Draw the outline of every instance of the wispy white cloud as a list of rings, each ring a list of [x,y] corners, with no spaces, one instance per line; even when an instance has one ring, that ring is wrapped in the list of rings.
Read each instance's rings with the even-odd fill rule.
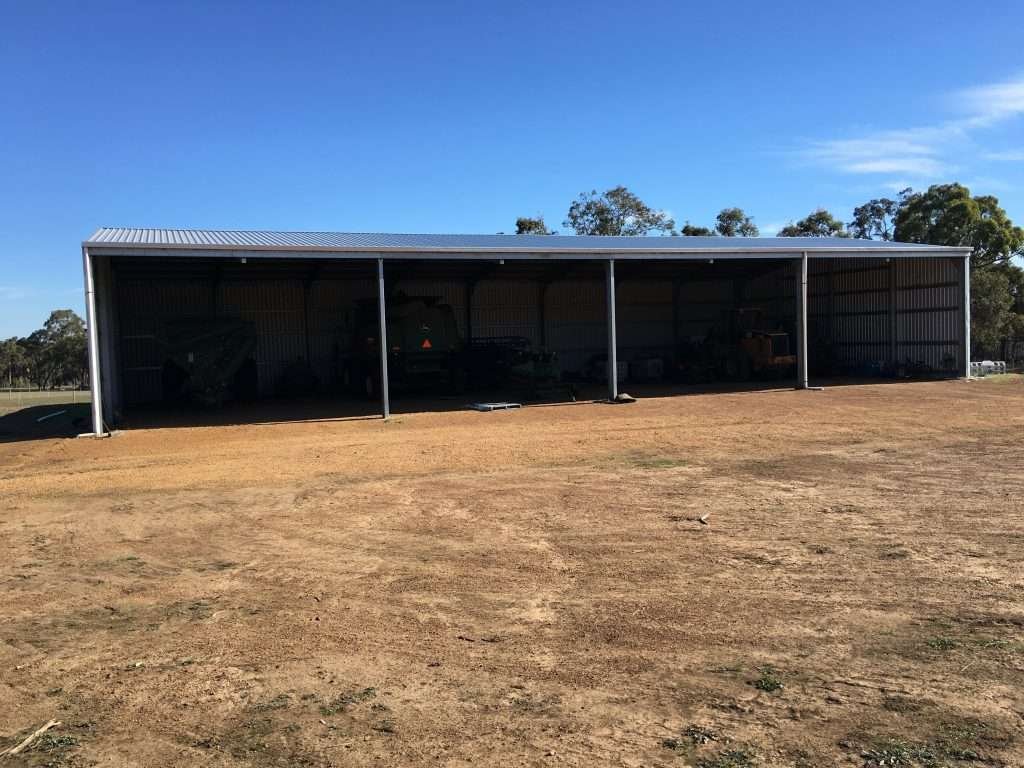
[[[992,151],[982,153],[981,157],[986,160],[997,162],[1024,162],[1024,150],[1009,150],[1005,151]]]
[[[1024,115],[1024,74],[1014,80],[962,90],[952,95],[951,101],[956,110],[965,116],[932,125],[874,131],[841,138],[815,140],[807,143],[800,154],[809,161],[847,174],[899,174],[919,182],[950,174],[959,169],[951,157],[962,157],[977,141],[976,133],[999,123]],[[1024,152],[980,152],[980,158],[993,160],[1024,160]],[[901,189],[912,184],[901,181]]]
[[[917,176],[941,174],[947,170],[935,143],[917,138],[910,132],[891,131],[858,138],[840,139],[813,142],[805,153],[807,157],[823,164],[848,173],[899,173]]]
[[[9,301],[15,301],[20,300],[26,297],[27,293],[25,289],[17,286],[4,285],[0,285],[0,300]]]
[[[951,172],[956,168],[946,158],[945,148],[952,142],[960,138],[962,133],[955,125],[939,127],[881,131],[854,137],[813,141],[803,150],[803,157],[819,164],[849,174],[899,174],[919,178],[923,177],[932,178]]]
[[[984,127],[1024,114],[1024,74],[1014,79],[1000,83],[990,84],[962,90],[953,95],[953,101],[966,116],[965,120],[969,126]]]

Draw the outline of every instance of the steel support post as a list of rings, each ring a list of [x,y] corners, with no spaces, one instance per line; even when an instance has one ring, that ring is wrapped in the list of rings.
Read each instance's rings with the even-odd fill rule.
[[[388,349],[386,315],[386,301],[384,267],[384,258],[377,258],[378,286],[379,324],[381,393],[382,415],[384,419],[388,419],[390,414],[388,367]]]
[[[890,362],[894,372],[898,365],[898,333],[897,304],[896,261],[890,259],[888,267],[889,296],[888,301],[889,337],[890,347]]]
[[[971,267],[970,254],[964,257],[963,274],[963,311],[964,325],[963,329],[964,341],[964,374],[966,378],[971,378],[971,302],[970,279],[970,265]]]
[[[607,354],[608,362],[608,384],[610,400],[614,401],[618,398],[617,363],[616,310],[615,264],[613,259],[607,259],[606,264],[606,274],[608,350]]]
[[[88,249],[83,247],[83,265],[86,293],[86,317],[88,332],[88,356],[90,376],[91,404],[93,427],[93,432],[96,437],[102,437],[106,435],[103,420],[103,401],[102,396],[99,345],[98,315],[96,305],[94,265]]]
[[[808,300],[808,257],[807,252],[803,252],[800,259],[797,286],[797,346],[796,350],[797,358],[797,389],[808,389]]]

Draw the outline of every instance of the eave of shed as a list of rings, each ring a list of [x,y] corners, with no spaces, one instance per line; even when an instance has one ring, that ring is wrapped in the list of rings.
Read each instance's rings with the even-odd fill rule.
[[[583,259],[606,258],[643,259],[742,258],[793,258],[805,252],[815,256],[907,257],[967,255],[971,249],[965,248],[842,238],[742,238],[678,236],[650,237],[539,235],[421,234],[117,228],[100,228],[82,244],[96,254],[116,254],[245,257],[316,257],[377,258],[392,255],[407,258],[436,258]]]

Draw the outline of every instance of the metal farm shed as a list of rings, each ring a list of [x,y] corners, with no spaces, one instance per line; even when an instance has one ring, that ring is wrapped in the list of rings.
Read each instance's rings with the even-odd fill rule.
[[[515,336],[557,353],[565,370],[577,370],[596,357],[606,364],[608,397],[618,396],[624,359],[672,358],[683,343],[706,336],[724,311],[749,304],[764,308],[777,326],[791,329],[796,343],[796,387],[807,388],[810,374],[863,376],[907,363],[940,376],[969,376],[969,249],[837,238],[626,237],[503,235],[382,234],[101,228],[82,244],[87,306],[94,431],[99,436],[133,410],[161,400],[161,329],[173,321],[236,318],[255,330],[253,361],[259,396],[270,397],[290,363],[300,358],[325,382],[338,353],[338,327],[357,302],[373,302],[378,328],[387,328],[388,297],[396,292],[435,296],[453,308],[460,338],[470,340]],[[380,404],[385,418],[390,412],[387,333],[379,334]]]

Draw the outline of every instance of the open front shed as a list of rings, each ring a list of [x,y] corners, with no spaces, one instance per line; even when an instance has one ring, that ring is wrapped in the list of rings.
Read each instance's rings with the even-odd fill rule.
[[[396,387],[435,363],[438,341],[472,360],[468,367],[478,380],[486,379],[487,360],[500,360],[506,346],[557,359],[560,380],[598,382],[614,400],[625,380],[712,383],[718,376],[751,374],[746,359],[712,351],[759,333],[775,347],[766,353],[793,364],[773,368],[804,389],[813,376],[969,376],[969,249],[835,238],[631,237],[373,234],[101,228],[83,243],[94,431],[100,436],[135,410],[161,405],[186,377],[205,378],[257,400],[314,392],[327,402],[360,395],[372,397],[387,418]],[[451,367],[442,379],[461,393],[465,384]]]

